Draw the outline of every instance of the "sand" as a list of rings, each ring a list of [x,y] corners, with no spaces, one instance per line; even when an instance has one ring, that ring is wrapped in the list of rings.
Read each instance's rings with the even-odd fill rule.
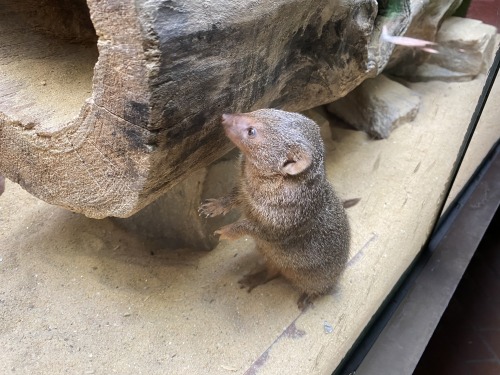
[[[135,232],[127,232],[110,219],[94,220],[42,202],[8,180],[0,204],[0,374],[327,374],[337,366],[423,245],[439,212],[451,170],[485,78],[481,76],[471,82],[453,83],[435,82],[410,84],[422,97],[421,109],[415,122],[399,126],[387,140],[375,141],[360,132],[329,126],[321,111],[310,114],[322,124],[326,139],[328,176],[343,199],[361,197],[361,202],[348,210],[353,232],[351,259],[337,289],[304,312],[298,311],[296,303],[299,293],[283,280],[277,279],[248,293],[237,286],[238,278],[255,268],[259,260],[250,239],[222,243],[211,252],[188,249],[170,249],[169,244],[148,239]],[[484,115],[490,122],[480,125],[468,159],[467,169],[459,179],[463,184],[500,133],[497,114]]]

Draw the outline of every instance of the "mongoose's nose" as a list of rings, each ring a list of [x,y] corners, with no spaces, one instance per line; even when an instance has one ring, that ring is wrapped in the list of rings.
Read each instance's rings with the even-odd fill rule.
[[[222,117],[222,124],[226,127],[233,125],[234,115],[228,114],[223,114]]]

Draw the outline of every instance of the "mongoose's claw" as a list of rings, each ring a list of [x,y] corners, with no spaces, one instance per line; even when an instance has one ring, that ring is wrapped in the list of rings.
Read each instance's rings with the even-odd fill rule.
[[[256,287],[264,284],[280,276],[279,270],[267,268],[252,274],[248,274],[238,281],[241,289],[246,288],[249,293]]]
[[[241,285],[240,286],[241,289],[246,288],[249,293],[256,287],[260,285],[264,284],[273,279],[269,277],[268,272],[266,269],[255,273],[246,275],[241,279],[237,282]]]
[[[305,311],[310,305],[311,307],[313,303],[312,303],[314,299],[316,299],[318,295],[316,294],[314,294],[302,293],[297,302],[298,308],[303,311]]]
[[[243,236],[239,233],[233,230],[234,227],[232,223],[228,225],[224,226],[214,232],[215,235],[219,235],[219,240],[235,240]]]
[[[219,241],[224,240],[230,240],[231,238],[225,230],[224,232],[224,227],[220,229],[215,231],[214,234],[215,235],[219,235]]]
[[[219,241],[226,239],[224,235],[221,231],[222,230],[216,230],[214,233],[214,235],[219,235]]]
[[[227,209],[222,205],[218,199],[207,199],[200,206],[198,209],[199,214],[201,215],[205,215],[206,218],[220,215],[224,215],[227,213]]]

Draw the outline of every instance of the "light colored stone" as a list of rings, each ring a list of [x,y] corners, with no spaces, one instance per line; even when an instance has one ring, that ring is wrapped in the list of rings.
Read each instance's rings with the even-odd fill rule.
[[[409,22],[405,24],[403,28],[396,26],[391,35],[399,35],[416,38],[429,41],[434,41],[438,30],[444,18],[451,16],[460,5],[463,0],[445,0],[441,1],[429,0],[414,0],[407,2],[400,2],[401,13],[406,14]],[[418,67],[428,59],[430,54],[424,51],[404,46],[396,46],[385,69],[392,74],[406,77],[413,75]],[[387,22],[389,26],[393,23],[397,22],[399,16],[391,16]],[[390,5],[394,6],[397,2],[390,1]]]
[[[411,79],[423,81],[434,80],[461,81],[470,80],[485,70],[485,65],[493,51],[495,43],[495,38],[497,30],[494,26],[485,24],[480,21],[471,19],[455,17],[450,17],[444,21],[437,35],[438,48],[439,53],[430,55],[428,61],[419,67]]]
[[[375,138],[379,139],[388,137],[393,129],[399,125],[406,122],[411,122],[417,115],[420,103],[420,98],[418,94],[399,83],[392,80],[383,75],[380,75],[375,78],[367,80],[346,96],[334,102],[327,105],[327,110],[358,130],[363,130]]]

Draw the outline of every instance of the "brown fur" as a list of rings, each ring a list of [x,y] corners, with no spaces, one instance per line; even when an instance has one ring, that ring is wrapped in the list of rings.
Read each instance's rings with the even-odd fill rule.
[[[270,109],[264,109],[249,113],[223,116],[223,123],[227,135],[242,152],[241,165],[241,174],[238,185],[229,196],[219,199],[210,199],[200,206],[200,211],[209,217],[227,213],[231,208],[238,206],[242,208],[245,218],[224,227],[215,232],[222,239],[235,239],[247,234],[255,239],[258,250],[265,258],[268,271],[246,276],[239,282],[250,290],[256,286],[281,274],[303,292],[298,305],[307,304],[310,300],[331,290],[345,267],[348,257],[350,241],[350,229],[342,201],[338,198],[325,176],[324,159],[324,148],[318,125],[311,120],[299,114]]]

